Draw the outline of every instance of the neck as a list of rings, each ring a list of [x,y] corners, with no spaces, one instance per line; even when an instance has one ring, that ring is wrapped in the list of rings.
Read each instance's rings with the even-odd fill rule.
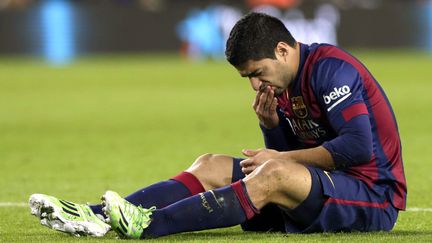
[[[299,70],[300,58],[300,46],[299,42],[297,42],[294,51],[295,49],[294,61],[293,59],[294,66],[294,70],[296,75],[295,75],[296,77]]]
[[[295,48],[293,48],[294,53],[293,53],[291,61],[293,69],[291,82],[297,79],[298,74],[300,65],[300,45],[298,41],[295,46]]]

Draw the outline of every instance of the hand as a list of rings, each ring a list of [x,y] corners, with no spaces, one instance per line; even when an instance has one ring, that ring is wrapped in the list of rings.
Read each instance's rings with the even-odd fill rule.
[[[240,166],[242,167],[242,172],[246,174],[246,175],[250,173],[265,162],[271,159],[275,159],[280,157],[278,156],[282,155],[278,151],[269,149],[265,149],[251,150],[246,149],[242,151],[242,152],[245,156],[250,157],[240,162]]]
[[[277,104],[277,100],[274,96],[274,90],[270,86],[266,86],[265,88],[258,90],[253,104],[253,108],[259,119],[261,124],[266,128],[269,129],[276,127],[279,123],[279,118],[276,111]]]

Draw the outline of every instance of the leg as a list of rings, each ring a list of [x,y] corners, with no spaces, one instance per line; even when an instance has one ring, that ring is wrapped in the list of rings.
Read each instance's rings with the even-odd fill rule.
[[[311,175],[308,169],[303,165],[282,160],[269,160],[254,171],[248,176],[244,180],[249,196],[252,202],[257,208],[261,208],[269,203],[273,203],[288,209],[294,209],[306,199],[311,189],[312,182]]]
[[[203,186],[206,191],[228,185],[232,182],[233,168],[233,157],[228,156],[224,155],[204,154],[197,159],[186,171],[196,176]]]
[[[285,215],[286,232],[303,233],[353,231],[367,232],[374,231],[388,231],[392,229],[397,218],[398,212],[392,205],[387,196],[393,193],[390,187],[377,188],[372,189],[362,181],[340,171],[326,172],[319,168],[309,167],[284,161],[270,160],[257,169],[244,179],[251,201],[259,208],[269,203],[277,203]]]
[[[340,171],[327,172],[313,167],[309,170],[318,176],[321,182],[325,201],[318,217],[313,223],[300,231],[308,233],[319,232],[339,232],[344,231],[348,232],[353,231],[365,232],[376,231],[388,231],[392,229],[396,221],[398,214],[398,210],[393,207],[390,196],[394,193],[391,187],[387,185],[377,186],[372,188],[362,181]]]
[[[221,185],[229,184],[232,176],[233,158],[228,156],[205,154],[196,159],[192,166],[184,172],[168,180],[156,183],[135,192],[125,197],[125,199],[134,205],[148,208],[155,206],[158,208],[162,208],[180,200]],[[95,215],[103,215],[102,205],[94,205],[90,206],[72,203],[50,196],[38,194],[33,194],[30,199],[30,206],[34,215],[40,218],[42,224],[48,227],[65,232],[77,235],[89,235],[102,236],[111,228]],[[212,171],[211,176],[207,176],[206,171]],[[90,217],[85,215],[91,215]]]
[[[312,176],[311,187],[307,197],[298,205],[293,208],[289,208],[272,203],[267,204],[260,210],[260,214],[255,215],[253,218],[241,224],[243,230],[248,231],[260,231],[267,232],[272,231],[287,232],[299,232],[306,227],[312,224],[318,216],[322,208],[325,201],[325,197],[322,189],[322,185],[318,176],[312,168],[307,168]],[[271,161],[261,169],[270,175],[265,175],[264,173],[260,173],[261,175],[254,177],[249,177],[244,181],[249,180],[248,183],[252,183],[252,180],[261,181],[260,177],[269,177],[271,175],[276,182],[278,181],[278,177],[282,177],[282,181],[288,181],[289,177],[285,174],[284,170],[292,171],[297,169],[287,167],[286,161],[280,161],[281,163],[277,161]],[[270,180],[263,183],[257,182],[265,187],[270,187],[275,188],[275,186],[264,184],[273,182]],[[287,188],[282,188],[282,194],[289,193]],[[254,188],[252,185],[252,189],[248,188],[249,196]],[[294,164],[293,167],[295,167],[299,164]],[[306,177],[308,173],[304,172]],[[284,200],[283,195],[281,200]],[[291,181],[290,184],[295,183]]]
[[[153,211],[152,216],[146,223],[150,225],[144,227],[143,232],[143,237],[156,237],[175,233],[225,227],[240,224],[251,218],[256,214],[259,213],[259,209],[270,203],[275,203],[287,208],[293,208],[299,205],[308,195],[311,188],[311,176],[307,168],[301,165],[292,163],[288,161],[270,160],[264,164],[244,179],[245,183],[241,180],[232,184],[232,185],[212,190],[184,199],[165,208]],[[118,224],[123,220],[129,221],[128,224],[133,225],[129,220],[134,220],[135,216],[127,216],[121,220],[119,209],[124,208],[124,211],[130,211],[127,203],[121,202],[116,198],[107,200],[107,212],[113,220],[113,228],[118,229]],[[128,233],[123,231],[121,234]],[[258,206],[258,210],[254,205]]]
[[[233,158],[229,156],[223,155],[204,154],[196,159],[192,165],[187,170],[172,178],[170,180],[159,182],[144,188],[124,198],[135,205],[139,205],[145,208],[155,206],[158,208],[162,208],[180,200],[199,193],[230,184],[233,167]]]
[[[229,186],[222,187],[178,202],[162,210],[156,210],[154,214],[153,220],[148,229],[144,233],[144,235],[158,236],[181,232],[192,231],[230,226],[242,223],[252,218],[260,209],[269,204],[276,204],[288,208],[294,208],[301,204],[307,197],[311,188],[311,175],[308,169],[302,165],[279,160],[270,160],[242,180]]]
[[[158,208],[162,208],[180,200],[208,190],[230,184],[233,170],[233,158],[225,155],[204,154],[196,159],[192,165],[184,172],[168,180],[156,183],[141,189],[125,197],[126,200],[135,205],[147,208],[154,206]],[[91,208],[97,214],[103,214],[101,205],[92,205]]]
[[[283,163],[287,161],[270,161],[263,166],[262,170],[269,172],[273,176],[274,182],[278,182],[280,178],[284,178],[291,183],[296,183],[296,180],[301,178],[300,174],[307,175],[304,169],[308,170],[312,182],[309,194],[300,204],[296,204],[297,199],[291,199],[302,194],[296,191],[289,195],[291,187],[284,187],[289,184],[281,183],[277,183],[283,185],[271,193],[267,195],[268,200],[278,204],[285,216],[285,229],[287,232],[300,233],[355,231],[365,232],[374,231],[388,231],[392,229],[397,218],[398,212],[392,205],[386,195],[391,195],[391,188],[387,187],[377,188],[372,189],[360,180],[339,171],[327,172],[315,167],[305,167],[301,170],[296,170],[300,177],[295,180],[290,180],[287,175],[283,176],[284,170],[288,168]],[[261,190],[254,184],[254,180],[261,182],[258,177],[260,173],[256,170],[252,174],[257,173],[258,176],[245,177],[246,186],[249,184],[248,191],[253,202],[259,206],[262,201],[261,197],[254,196],[254,190],[257,190],[259,196],[267,190]],[[268,183],[258,183],[264,188],[268,187],[273,188],[272,180],[267,180]],[[273,169],[263,167],[275,167]],[[289,170],[294,170],[294,168],[289,168]]]

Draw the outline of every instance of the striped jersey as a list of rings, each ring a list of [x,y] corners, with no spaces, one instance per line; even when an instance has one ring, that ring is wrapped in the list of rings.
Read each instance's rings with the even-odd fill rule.
[[[378,193],[386,193],[393,206],[401,210],[405,209],[407,192],[401,150],[401,144],[396,120],[391,106],[383,90],[375,79],[363,64],[351,55],[337,47],[326,44],[316,44],[308,45],[300,44],[300,62],[297,77],[283,94],[278,97],[278,114],[280,118],[279,127],[272,129],[262,128],[267,147],[281,151],[322,146],[329,150],[335,162],[337,170],[341,170],[348,175],[361,180]]]

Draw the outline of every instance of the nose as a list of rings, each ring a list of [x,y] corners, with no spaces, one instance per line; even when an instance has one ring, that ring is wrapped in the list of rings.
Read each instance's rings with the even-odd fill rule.
[[[256,91],[258,91],[262,83],[263,82],[259,79],[255,77],[251,77],[249,78],[252,88]]]

